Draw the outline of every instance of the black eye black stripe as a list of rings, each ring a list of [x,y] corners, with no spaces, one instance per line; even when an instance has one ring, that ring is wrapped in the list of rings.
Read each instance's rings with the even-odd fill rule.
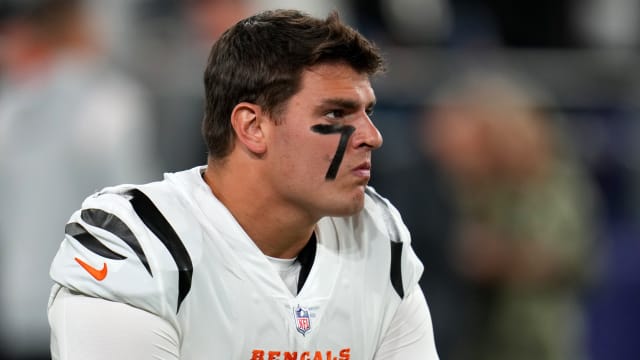
[[[193,266],[190,256],[181,240],[171,225],[162,214],[151,200],[141,191],[137,189],[133,189],[124,193],[131,196],[130,202],[138,215],[145,224],[165,246],[174,260],[178,269],[179,275],[179,282],[178,286],[179,290],[177,309],[178,311],[182,302],[190,290],[191,286],[193,271]]]
[[[338,146],[329,168],[325,176],[325,180],[335,180],[341,163],[343,159],[347,144],[349,139],[355,130],[355,127],[348,125],[340,125],[318,124],[311,127],[311,130],[317,133],[325,135],[339,133],[341,134]]]
[[[127,225],[119,218],[115,215],[99,209],[86,209],[81,212],[81,218],[88,224],[108,231],[123,240],[136,254],[150,275],[153,276],[145,254],[138,240]]]
[[[120,260],[126,259],[126,257],[110,249],[103,244],[95,237],[91,234],[80,224],[76,222],[66,224],[65,229],[65,233],[73,237],[82,245],[91,251],[101,256],[109,259]]]

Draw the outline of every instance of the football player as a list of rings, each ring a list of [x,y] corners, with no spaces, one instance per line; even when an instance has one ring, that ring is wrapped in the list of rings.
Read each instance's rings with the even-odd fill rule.
[[[371,152],[382,145],[382,137],[370,118],[376,100],[369,78],[383,70],[383,60],[377,48],[333,13],[321,20],[293,10],[267,11],[242,20],[225,32],[212,48],[205,73],[206,106],[202,132],[208,148],[208,164],[181,172],[166,174],[164,180],[148,184],[111,186],[87,198],[66,226],[66,236],[51,266],[54,283],[48,312],[52,330],[52,354],[54,359],[233,359],[258,360],[437,359],[428,305],[417,282],[424,268],[410,247],[410,235],[394,206],[368,186],[371,170]]]

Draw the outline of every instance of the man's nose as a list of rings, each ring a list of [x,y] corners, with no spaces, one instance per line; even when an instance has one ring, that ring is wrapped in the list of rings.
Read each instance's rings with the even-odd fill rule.
[[[365,146],[374,149],[381,147],[383,140],[382,136],[378,129],[373,123],[368,115],[365,115],[362,122],[359,126],[360,128],[356,130],[355,146],[358,147]]]

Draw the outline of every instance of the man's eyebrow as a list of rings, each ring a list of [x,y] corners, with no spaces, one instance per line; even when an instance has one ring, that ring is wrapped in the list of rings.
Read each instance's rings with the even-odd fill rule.
[[[325,99],[321,102],[321,106],[332,106],[347,109],[356,109],[361,105],[357,101],[341,98],[328,98],[330,99]],[[368,109],[372,108],[376,102],[375,100],[366,105],[365,108]]]

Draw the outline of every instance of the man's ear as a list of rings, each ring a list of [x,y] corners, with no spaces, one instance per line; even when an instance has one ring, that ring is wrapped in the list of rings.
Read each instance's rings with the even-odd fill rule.
[[[263,114],[260,106],[252,103],[242,102],[236,105],[233,110],[231,116],[231,123],[236,135],[236,140],[243,144],[245,148],[256,155],[262,155],[266,150],[265,134],[263,129],[264,123],[267,120]]]

